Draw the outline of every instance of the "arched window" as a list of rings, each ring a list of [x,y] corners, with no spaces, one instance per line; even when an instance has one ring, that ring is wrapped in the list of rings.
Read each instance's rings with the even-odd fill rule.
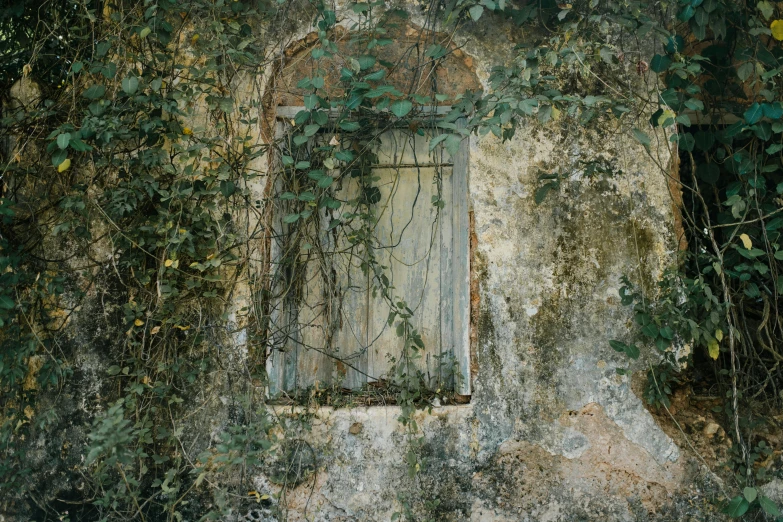
[[[430,140],[439,133],[438,124],[451,107],[431,105],[401,120],[379,110],[365,115],[359,107],[355,111],[355,124],[345,125],[345,109],[320,106],[306,93],[316,76],[318,86],[330,83],[341,66],[337,61],[306,65],[310,53],[304,46],[281,76],[281,93],[276,111],[277,157],[272,168],[281,174],[276,178],[272,255],[270,351],[267,363],[271,396],[306,389],[336,387],[353,390],[399,379],[402,373],[417,375],[427,386],[470,396],[470,281],[468,193],[468,140],[463,140],[453,157],[441,145],[430,150]],[[420,81],[392,67],[388,75],[399,79],[388,84],[397,91],[416,92]],[[438,62],[426,60],[436,78],[442,69],[466,70],[463,55],[449,55]],[[472,71],[450,87],[451,100],[458,90],[478,86]],[[405,57],[405,48],[393,51]],[[417,75],[427,71],[418,64]]]

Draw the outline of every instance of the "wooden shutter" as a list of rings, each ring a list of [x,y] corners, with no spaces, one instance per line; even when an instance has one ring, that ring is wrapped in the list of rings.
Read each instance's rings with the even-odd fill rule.
[[[429,153],[428,138],[407,131],[393,130],[382,134],[377,152],[379,165],[372,172],[381,179],[374,182],[382,196],[374,207],[377,218],[374,235],[378,240],[375,250],[376,260],[387,268],[385,273],[394,287],[393,296],[406,301],[414,313],[412,322],[423,338],[425,349],[415,366],[427,375],[434,386],[442,376],[439,355],[452,354],[462,377],[457,384],[457,393],[470,395],[469,350],[469,233],[467,187],[467,139],[453,160],[444,152]],[[326,262],[334,274],[338,293],[328,303],[315,266],[305,269],[307,282],[299,303],[276,307],[279,311],[273,322],[290,321],[290,340],[282,351],[274,351],[268,362],[271,394],[316,385],[323,388],[336,384],[352,389],[387,376],[392,366],[390,357],[399,358],[403,342],[388,323],[389,305],[378,295],[373,295],[373,281],[360,268],[367,255],[361,247],[353,247],[343,236],[337,245],[329,245],[339,253]],[[360,189],[355,181],[345,178],[339,191],[340,199],[352,199]],[[445,206],[439,209],[432,203],[438,194],[438,177]],[[334,336],[328,336],[330,320]],[[293,325],[309,325],[303,329]]]

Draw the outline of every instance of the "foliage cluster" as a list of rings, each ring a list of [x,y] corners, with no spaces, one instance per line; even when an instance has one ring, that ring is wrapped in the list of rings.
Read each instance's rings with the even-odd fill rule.
[[[628,280],[621,299],[633,307],[641,340],[612,341],[610,346],[636,360],[645,346],[656,346],[664,362],[650,370],[649,402],[666,407],[672,387],[688,378],[679,369],[712,366],[737,445],[737,484],[742,493],[725,506],[732,517],[759,511],[777,517],[777,509],[755,487],[763,472],[756,464],[766,448],[757,437],[760,406],[781,406],[783,322],[777,308],[780,292],[783,109],[780,104],[782,12],[770,1],[687,0],[649,5],[629,0],[586,0],[572,3],[456,0],[420,6],[429,26],[449,32],[444,40],[433,37],[414,69],[434,68],[453,51],[448,42],[460,27],[491,21],[513,25],[525,38],[491,74],[489,92],[466,92],[452,100],[434,88],[402,90],[388,79],[397,64],[386,62],[383,49],[396,44],[389,32],[405,13],[376,2],[349,3],[353,24],[348,55],[334,41],[339,12],[321,3],[167,0],[105,3],[63,0],[49,5],[7,1],[0,12],[0,41],[4,42],[3,93],[19,79],[35,97],[5,101],[1,132],[5,140],[0,175],[0,491],[14,491],[41,518],[88,520],[213,520],[247,508],[250,475],[260,467],[280,477],[279,506],[284,505],[286,486],[302,479],[289,465],[313,450],[292,442],[307,425],[307,416],[282,417],[266,403],[266,360],[274,350],[285,349],[303,326],[279,319],[299,299],[312,265],[325,269],[341,247],[361,254],[361,269],[390,308],[389,327],[395,326],[402,347],[389,378],[408,434],[406,464],[414,480],[423,463],[416,452],[421,440],[412,413],[429,402],[431,383],[415,366],[424,345],[406,296],[398,296],[378,255],[374,146],[390,128],[429,138],[430,152],[454,152],[471,132],[509,139],[530,118],[547,125],[603,126],[634,135],[671,179],[686,227],[687,252],[656,289],[638,287]],[[70,385],[78,344],[72,318],[99,295],[108,333],[99,403],[89,417],[89,440],[70,441],[88,456],[84,464],[60,455],[54,467],[82,486],[68,502],[50,499],[40,488],[22,444],[63,423],[56,413]],[[304,106],[284,136],[270,140],[272,102],[259,82],[275,69],[294,12],[311,20],[318,39],[308,51],[313,73],[298,80]],[[220,401],[229,396],[230,412],[213,443],[197,445],[189,430]],[[682,152],[679,178],[657,153],[668,148],[670,159]],[[537,203],[559,188],[558,180],[545,179]],[[327,294],[337,289],[330,270],[318,271]],[[275,176],[261,195],[254,187],[266,170]],[[435,386],[451,387],[459,377],[452,369]],[[447,103],[452,108],[437,120],[431,106]],[[352,197],[341,196],[341,186],[350,182],[358,188]],[[401,512],[407,519],[420,516],[406,501]],[[335,79],[328,72],[338,58],[341,65]]]

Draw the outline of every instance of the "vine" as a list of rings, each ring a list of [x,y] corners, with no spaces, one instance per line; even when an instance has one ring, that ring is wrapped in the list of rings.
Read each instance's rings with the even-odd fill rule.
[[[312,412],[286,413],[269,403],[267,367],[277,352],[313,350],[357,372],[355,355],[331,352],[346,291],[334,269],[338,253],[356,263],[368,286],[389,308],[387,328],[394,328],[401,348],[384,380],[406,432],[406,468],[414,479],[423,466],[415,411],[450,393],[462,377],[445,356],[434,379],[420,369],[425,344],[416,322],[415,296],[399,295],[382,254],[388,246],[376,235],[382,191],[376,174],[380,139],[396,132],[410,140],[426,138],[432,156],[454,155],[470,133],[509,139],[532,119],[550,126],[597,126],[636,137],[669,180],[684,226],[682,256],[654,290],[628,278],[620,296],[632,309],[639,333],[609,344],[634,360],[652,346],[662,359],[649,372],[648,403],[668,408],[671,391],[689,381],[688,370],[710,366],[737,449],[732,468],[740,494],[725,503],[728,515],[780,512],[756,487],[769,473],[759,462],[770,450],[759,434],[765,408],[781,407],[780,235],[782,122],[780,99],[782,19],[777,3],[688,0],[650,5],[628,0],[587,0],[573,3],[454,0],[421,6],[425,38],[402,54],[413,64],[387,62],[384,50],[395,45],[405,12],[374,1],[349,3],[350,22],[323,3],[189,1],[102,2],[60,0],[48,6],[12,2],[0,15],[0,37],[5,44],[3,70],[2,168],[0,176],[0,489],[40,517],[108,520],[217,519],[263,500],[249,481],[254,470],[265,469],[282,485],[269,508],[284,511],[286,488],[317,470],[317,452],[298,439]],[[470,90],[452,98],[438,89],[433,71],[454,53],[453,38],[462,28],[489,20],[514,26],[527,37],[489,77],[489,92]],[[55,467],[73,485],[64,499],[51,499],[30,467],[29,441],[67,423],[57,412],[72,393],[80,346],[86,339],[99,361],[98,404],[86,406],[88,437],[62,441]],[[304,107],[278,136],[268,136],[277,93],[260,85],[260,78],[286,73],[280,62],[294,11],[316,28],[316,42],[306,50],[312,73],[296,80]],[[230,413],[214,425],[214,441],[194,440],[189,428],[209,420],[223,397]],[[441,219],[443,171],[435,175],[433,232]],[[542,177],[536,203],[560,188],[560,177]],[[302,331],[320,324],[323,345],[302,343]],[[419,512],[403,499],[399,517],[415,518]],[[292,401],[303,404],[324,390],[304,390]],[[391,74],[414,70],[406,89]],[[351,23],[347,51],[337,42]],[[87,449],[83,464],[67,446]],[[304,296],[317,288],[320,294],[316,304]]]

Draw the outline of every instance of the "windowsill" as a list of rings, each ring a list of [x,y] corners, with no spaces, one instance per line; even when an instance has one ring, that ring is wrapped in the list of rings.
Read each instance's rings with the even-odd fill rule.
[[[336,407],[325,405],[318,405],[313,407],[309,407],[301,405],[294,405],[268,404],[271,410],[278,414],[304,413],[322,413],[329,416],[343,412],[350,413],[360,411],[364,412],[379,411],[401,411],[401,407],[397,405],[371,405],[369,406],[359,405],[347,407]],[[432,414],[447,413],[451,411],[465,411],[473,408],[473,403],[467,403],[463,404],[450,404],[432,408]],[[427,413],[428,409],[424,408],[415,411]]]

